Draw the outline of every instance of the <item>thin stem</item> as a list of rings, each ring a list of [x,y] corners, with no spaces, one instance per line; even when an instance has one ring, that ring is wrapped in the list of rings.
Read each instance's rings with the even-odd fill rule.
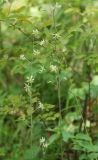
[[[55,6],[53,9],[53,20],[55,33],[56,33],[56,26],[55,13]],[[56,53],[56,38],[55,40],[54,43],[55,41],[54,46],[54,50]]]
[[[2,29],[2,22],[0,20],[0,48],[2,51],[3,47],[3,42]]]
[[[10,26],[12,26],[16,29],[17,29],[22,33],[31,41],[32,41],[32,37],[27,33],[19,27],[18,27],[14,24],[10,23]]]
[[[58,71],[57,79],[58,93],[58,102],[59,108],[60,118],[60,122],[61,120],[61,89],[60,76],[60,71]],[[56,1],[54,1],[53,13],[53,17],[54,29],[56,33],[56,26],[55,13],[55,9]],[[56,53],[56,47],[57,49],[56,43],[56,39],[54,39],[54,46],[55,44],[54,51],[55,55]]]
[[[31,113],[31,149],[32,147],[33,135],[32,128],[33,124],[32,117],[32,111]],[[32,107],[32,97],[31,90],[29,95],[30,99],[30,107]]]
[[[57,74],[57,80],[58,94],[58,98],[59,112],[60,116],[59,121],[59,125],[61,125],[62,115],[61,111],[62,113],[61,103],[61,87],[60,74],[60,69]],[[54,0],[53,14],[53,18],[54,28],[55,34],[57,32],[56,29],[56,22],[55,15],[55,11],[56,7],[55,9],[56,1]],[[61,160],[63,160],[63,142],[61,138],[60,148],[61,152],[60,154],[61,158]],[[57,51],[56,40],[54,37],[54,53],[56,56]]]
[[[32,129],[33,123],[32,118],[33,120],[33,113],[31,113],[31,149],[32,147],[33,135]],[[32,108],[32,92],[30,90],[30,105]],[[34,50],[34,36],[33,38],[33,42],[32,40],[33,46],[33,52]],[[31,65],[31,71],[29,72],[32,72],[32,62]],[[32,87],[32,86],[31,85],[31,87]]]
[[[60,118],[60,122],[62,118],[62,114],[61,101],[61,86],[60,77],[60,73],[58,73],[57,81],[58,91],[58,102],[59,108]]]

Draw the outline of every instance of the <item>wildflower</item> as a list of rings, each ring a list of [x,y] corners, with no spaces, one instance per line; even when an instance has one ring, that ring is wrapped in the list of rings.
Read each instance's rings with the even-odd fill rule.
[[[48,143],[43,143],[43,147],[46,148],[48,147]]]
[[[67,77],[64,77],[65,82],[67,79]]]
[[[26,82],[30,84],[32,84],[34,81],[34,79],[32,75],[29,77],[27,77],[27,81]]]
[[[45,137],[42,137],[40,140],[40,144],[43,148],[44,149],[48,147],[48,143],[46,141]]]
[[[46,82],[49,84],[53,82],[51,81]]]
[[[59,39],[61,36],[57,33],[53,33],[55,34],[52,34],[54,39]]]
[[[67,48],[63,48],[62,51],[62,52],[66,52],[67,50]]]
[[[36,50],[34,50],[33,53],[34,56],[36,56],[40,54],[40,51]]]
[[[84,17],[83,19],[83,23],[87,23],[88,21],[88,19]]]
[[[25,83],[25,87],[24,88],[27,93],[31,92],[30,91],[30,86],[29,85]]]
[[[6,54],[2,57],[7,60],[9,58],[7,54]]]
[[[58,69],[56,65],[50,65],[50,68],[51,72],[57,72]]]
[[[57,9],[61,8],[61,4],[60,4],[56,2],[55,7]]]
[[[34,35],[38,35],[39,33],[38,29],[36,29],[32,31]]]
[[[56,10],[61,8],[61,5],[60,4],[56,2],[56,4],[52,6],[51,5],[51,10]]]
[[[43,145],[46,140],[45,137],[42,137],[40,140],[40,145]]]
[[[45,44],[45,40],[43,39],[40,43],[41,46],[44,46]]]
[[[15,110],[11,110],[10,113],[12,115],[14,115],[18,112]]]
[[[22,60],[26,60],[26,57],[22,54],[21,56],[20,54],[20,59]]]
[[[39,105],[38,108],[43,110],[44,108],[43,104],[40,102],[39,101]]]
[[[23,111],[19,111],[19,113],[18,113],[20,117],[21,120],[25,120],[25,115]]]
[[[86,120],[86,127],[89,128],[90,126],[90,121],[88,120]]]
[[[41,66],[41,68],[39,72],[40,73],[41,73],[45,70],[44,66]]]

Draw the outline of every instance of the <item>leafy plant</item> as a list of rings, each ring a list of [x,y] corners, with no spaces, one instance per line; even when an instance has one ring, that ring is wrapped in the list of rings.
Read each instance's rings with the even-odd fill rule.
[[[0,84],[0,159],[9,160],[68,160],[98,160],[98,135],[97,137],[98,129],[97,125],[98,101],[98,78],[97,74],[98,70],[98,57],[97,53],[98,47],[98,42],[97,38],[98,34],[98,26],[97,24],[98,12],[97,8],[98,4],[97,0],[92,1],[92,0],[83,1],[77,0],[76,1],[70,0],[58,0],[51,1],[45,0],[20,0],[22,1],[10,0],[6,1],[2,0],[0,2]]]

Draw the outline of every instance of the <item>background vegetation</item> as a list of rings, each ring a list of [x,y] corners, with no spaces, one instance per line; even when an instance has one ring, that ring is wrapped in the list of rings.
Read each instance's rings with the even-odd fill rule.
[[[3,160],[98,160],[98,75],[98,15],[98,0],[19,0],[0,0],[0,159]]]

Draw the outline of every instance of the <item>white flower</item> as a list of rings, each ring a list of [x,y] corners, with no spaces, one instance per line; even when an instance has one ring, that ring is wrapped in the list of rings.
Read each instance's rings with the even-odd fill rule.
[[[90,126],[90,121],[88,120],[86,120],[86,127],[89,128]]]
[[[84,17],[83,19],[83,23],[89,22],[88,21],[88,19]]]
[[[46,141],[45,137],[42,137],[40,140],[40,145],[44,148],[42,149],[46,149],[48,147],[48,143]]]
[[[45,40],[43,39],[40,43],[41,46],[44,46],[45,44]]]
[[[43,143],[43,147],[46,148],[48,147],[48,143]]]
[[[60,4],[56,2],[56,4],[52,6],[51,7],[52,10],[55,10],[61,8],[61,4]]]
[[[60,4],[56,2],[55,8],[56,7],[57,9],[61,8],[61,4]]]
[[[41,66],[41,68],[39,72],[40,73],[41,73],[45,70],[44,66]]]
[[[61,36],[57,33],[53,33],[55,34],[52,34],[54,39],[59,39]]]
[[[39,105],[38,108],[43,110],[44,108],[43,104],[40,102],[39,101]]]
[[[32,88],[27,84],[25,82],[25,87],[24,88],[27,93],[29,93],[30,92],[30,88]]]
[[[67,50],[67,48],[63,48],[62,51],[62,52],[66,52]]]
[[[18,112],[15,110],[11,110],[10,113],[12,115],[14,115]]]
[[[64,80],[67,80],[67,77],[64,77]]]
[[[40,51],[36,50],[34,50],[33,53],[34,56],[36,56],[40,54]]]
[[[40,145],[44,145],[42,144],[45,143],[46,140],[45,137],[42,137],[40,140]]]
[[[32,31],[34,35],[38,35],[39,33],[38,29],[36,29]]]
[[[2,57],[7,60],[9,58],[7,54],[6,54]]]
[[[30,84],[32,84],[34,81],[34,79],[32,75],[29,77],[27,77],[27,81],[26,82]]]
[[[21,56],[20,54],[20,59],[22,60],[26,60],[26,57],[22,54]]]
[[[50,68],[51,72],[57,72],[58,69],[56,65],[50,65]]]
[[[49,84],[53,82],[51,81],[46,82]]]

